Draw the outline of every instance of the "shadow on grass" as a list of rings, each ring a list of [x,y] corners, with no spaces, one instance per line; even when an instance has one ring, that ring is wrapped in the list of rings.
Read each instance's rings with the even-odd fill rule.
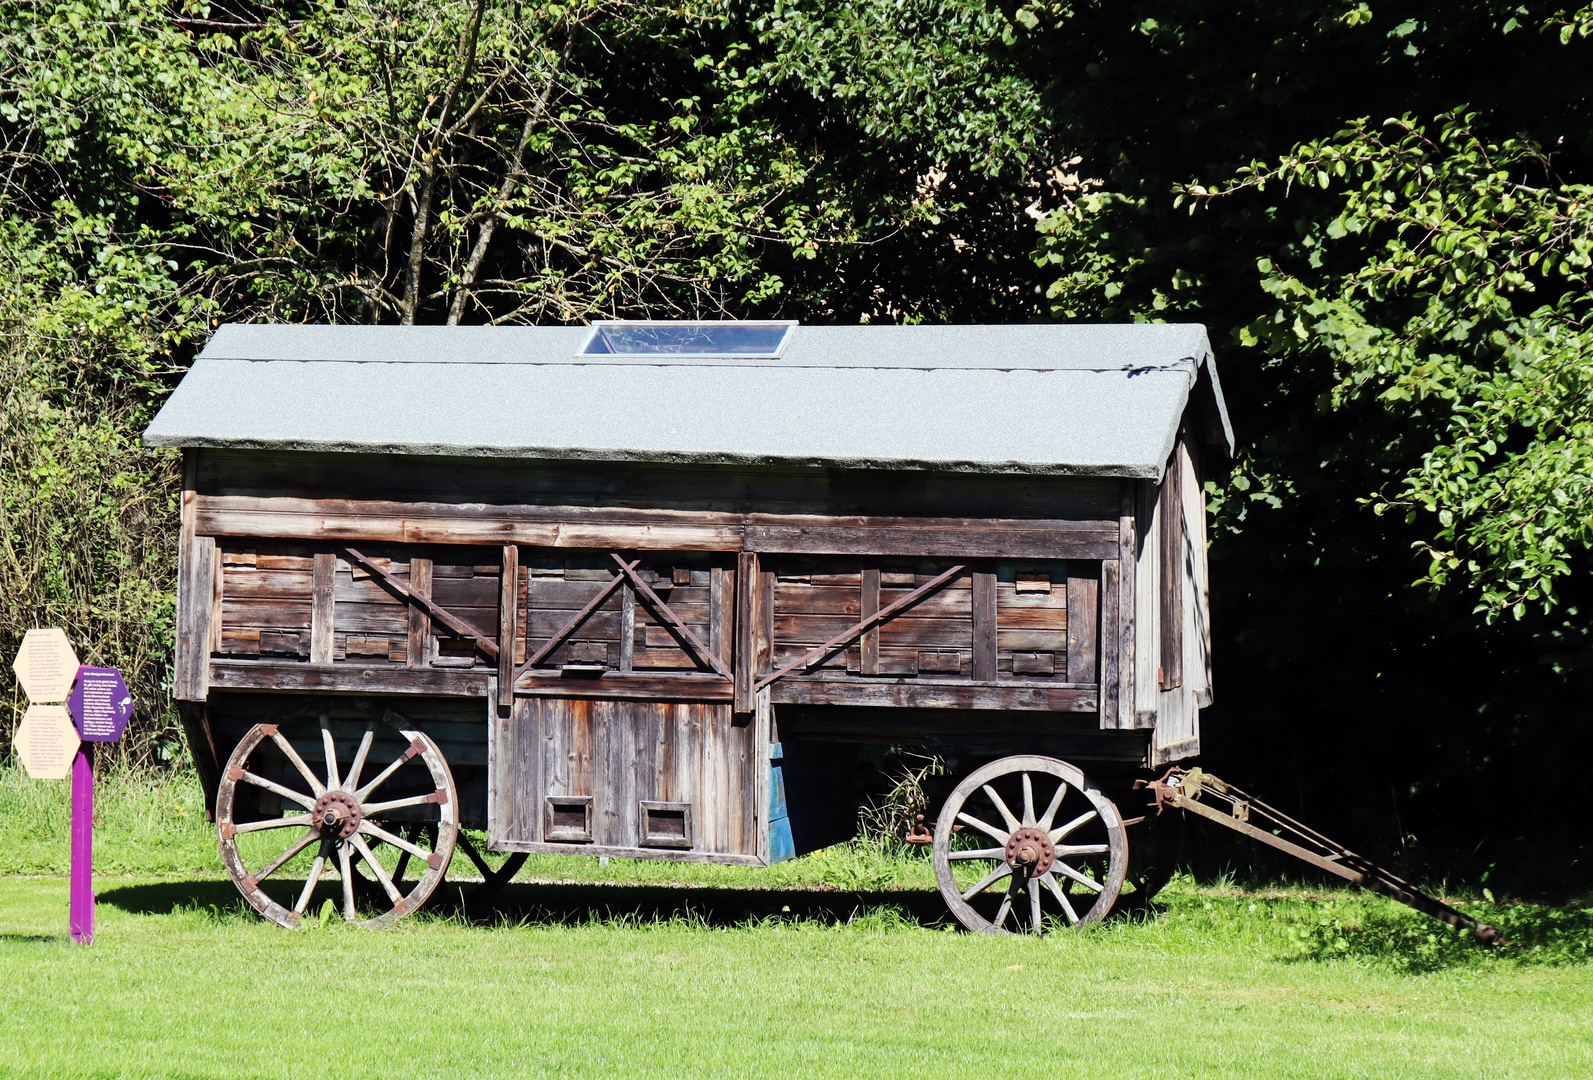
[[[460,920],[470,925],[568,925],[595,921],[631,924],[685,920],[697,925],[724,927],[764,921],[800,921],[836,924],[882,914],[892,921],[925,927],[940,927],[951,919],[938,891],[858,891],[754,890],[734,888],[587,883],[515,883],[504,888],[484,904],[463,904],[458,889],[471,887],[444,883],[424,906],[422,913]],[[118,886],[99,895],[99,902],[133,914],[162,915],[198,910],[224,919],[254,913],[229,881],[202,880]],[[340,887],[335,881],[319,886],[307,910],[315,913],[326,900],[338,901]],[[266,889],[277,901],[291,904],[292,883],[267,883]]]
[[[0,933],[0,944],[36,944],[60,942],[68,940],[69,935],[64,933],[52,934]]]
[[[1299,949],[1295,960],[1357,959],[1415,974],[1503,961],[1552,966],[1593,962],[1593,908],[1559,907],[1531,904],[1470,904],[1466,905],[1467,913],[1499,929],[1507,943],[1490,948],[1479,943],[1469,931],[1453,928],[1420,914],[1392,906],[1385,910],[1344,911],[1338,904],[1325,905],[1315,919],[1291,928]]]

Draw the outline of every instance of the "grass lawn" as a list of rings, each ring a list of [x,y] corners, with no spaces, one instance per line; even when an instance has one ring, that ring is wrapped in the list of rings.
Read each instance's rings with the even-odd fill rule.
[[[1257,892],[1176,882],[1157,917],[1041,939],[979,938],[941,926],[926,861],[849,848],[764,871],[547,858],[534,860],[491,919],[471,922],[441,906],[374,934],[333,924],[286,932],[255,918],[216,871],[206,829],[184,817],[162,834],[132,791],[101,826],[101,845],[118,869],[100,878],[99,937],[89,949],[65,941],[67,882],[39,863],[50,829],[28,833],[13,815],[26,803],[41,814],[54,796],[0,780],[0,953],[0,1075],[37,1077],[738,1076],[1571,1077],[1593,1077],[1593,964],[1586,963],[1589,913],[1501,904],[1487,910],[1523,943],[1495,956],[1436,932],[1442,928],[1377,898],[1285,888]],[[153,859],[162,874],[139,872],[118,848],[146,827],[168,837]]]

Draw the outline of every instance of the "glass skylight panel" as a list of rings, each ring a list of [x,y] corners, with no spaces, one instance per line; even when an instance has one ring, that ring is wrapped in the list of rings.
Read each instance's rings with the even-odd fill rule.
[[[685,358],[729,357],[775,359],[783,353],[796,321],[720,321],[716,322],[598,321],[577,355],[629,357],[671,356]]]

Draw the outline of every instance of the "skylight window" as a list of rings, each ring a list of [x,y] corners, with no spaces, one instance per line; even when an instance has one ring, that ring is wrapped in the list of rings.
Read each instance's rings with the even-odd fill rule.
[[[623,321],[597,321],[579,352],[580,356],[646,357],[667,356],[686,358],[730,357],[775,359],[782,355],[796,321],[719,321],[715,322]]]

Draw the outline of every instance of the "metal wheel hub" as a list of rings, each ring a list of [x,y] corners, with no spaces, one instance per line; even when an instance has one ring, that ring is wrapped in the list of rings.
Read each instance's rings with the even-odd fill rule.
[[[1007,842],[1005,849],[1006,860],[1015,873],[1028,877],[1038,877],[1050,871],[1056,859],[1055,848],[1047,832],[1031,827],[1024,827],[1013,832]]]
[[[328,791],[317,800],[311,812],[311,822],[323,835],[336,839],[346,839],[357,832],[363,816],[359,802],[353,796],[341,791]]]

